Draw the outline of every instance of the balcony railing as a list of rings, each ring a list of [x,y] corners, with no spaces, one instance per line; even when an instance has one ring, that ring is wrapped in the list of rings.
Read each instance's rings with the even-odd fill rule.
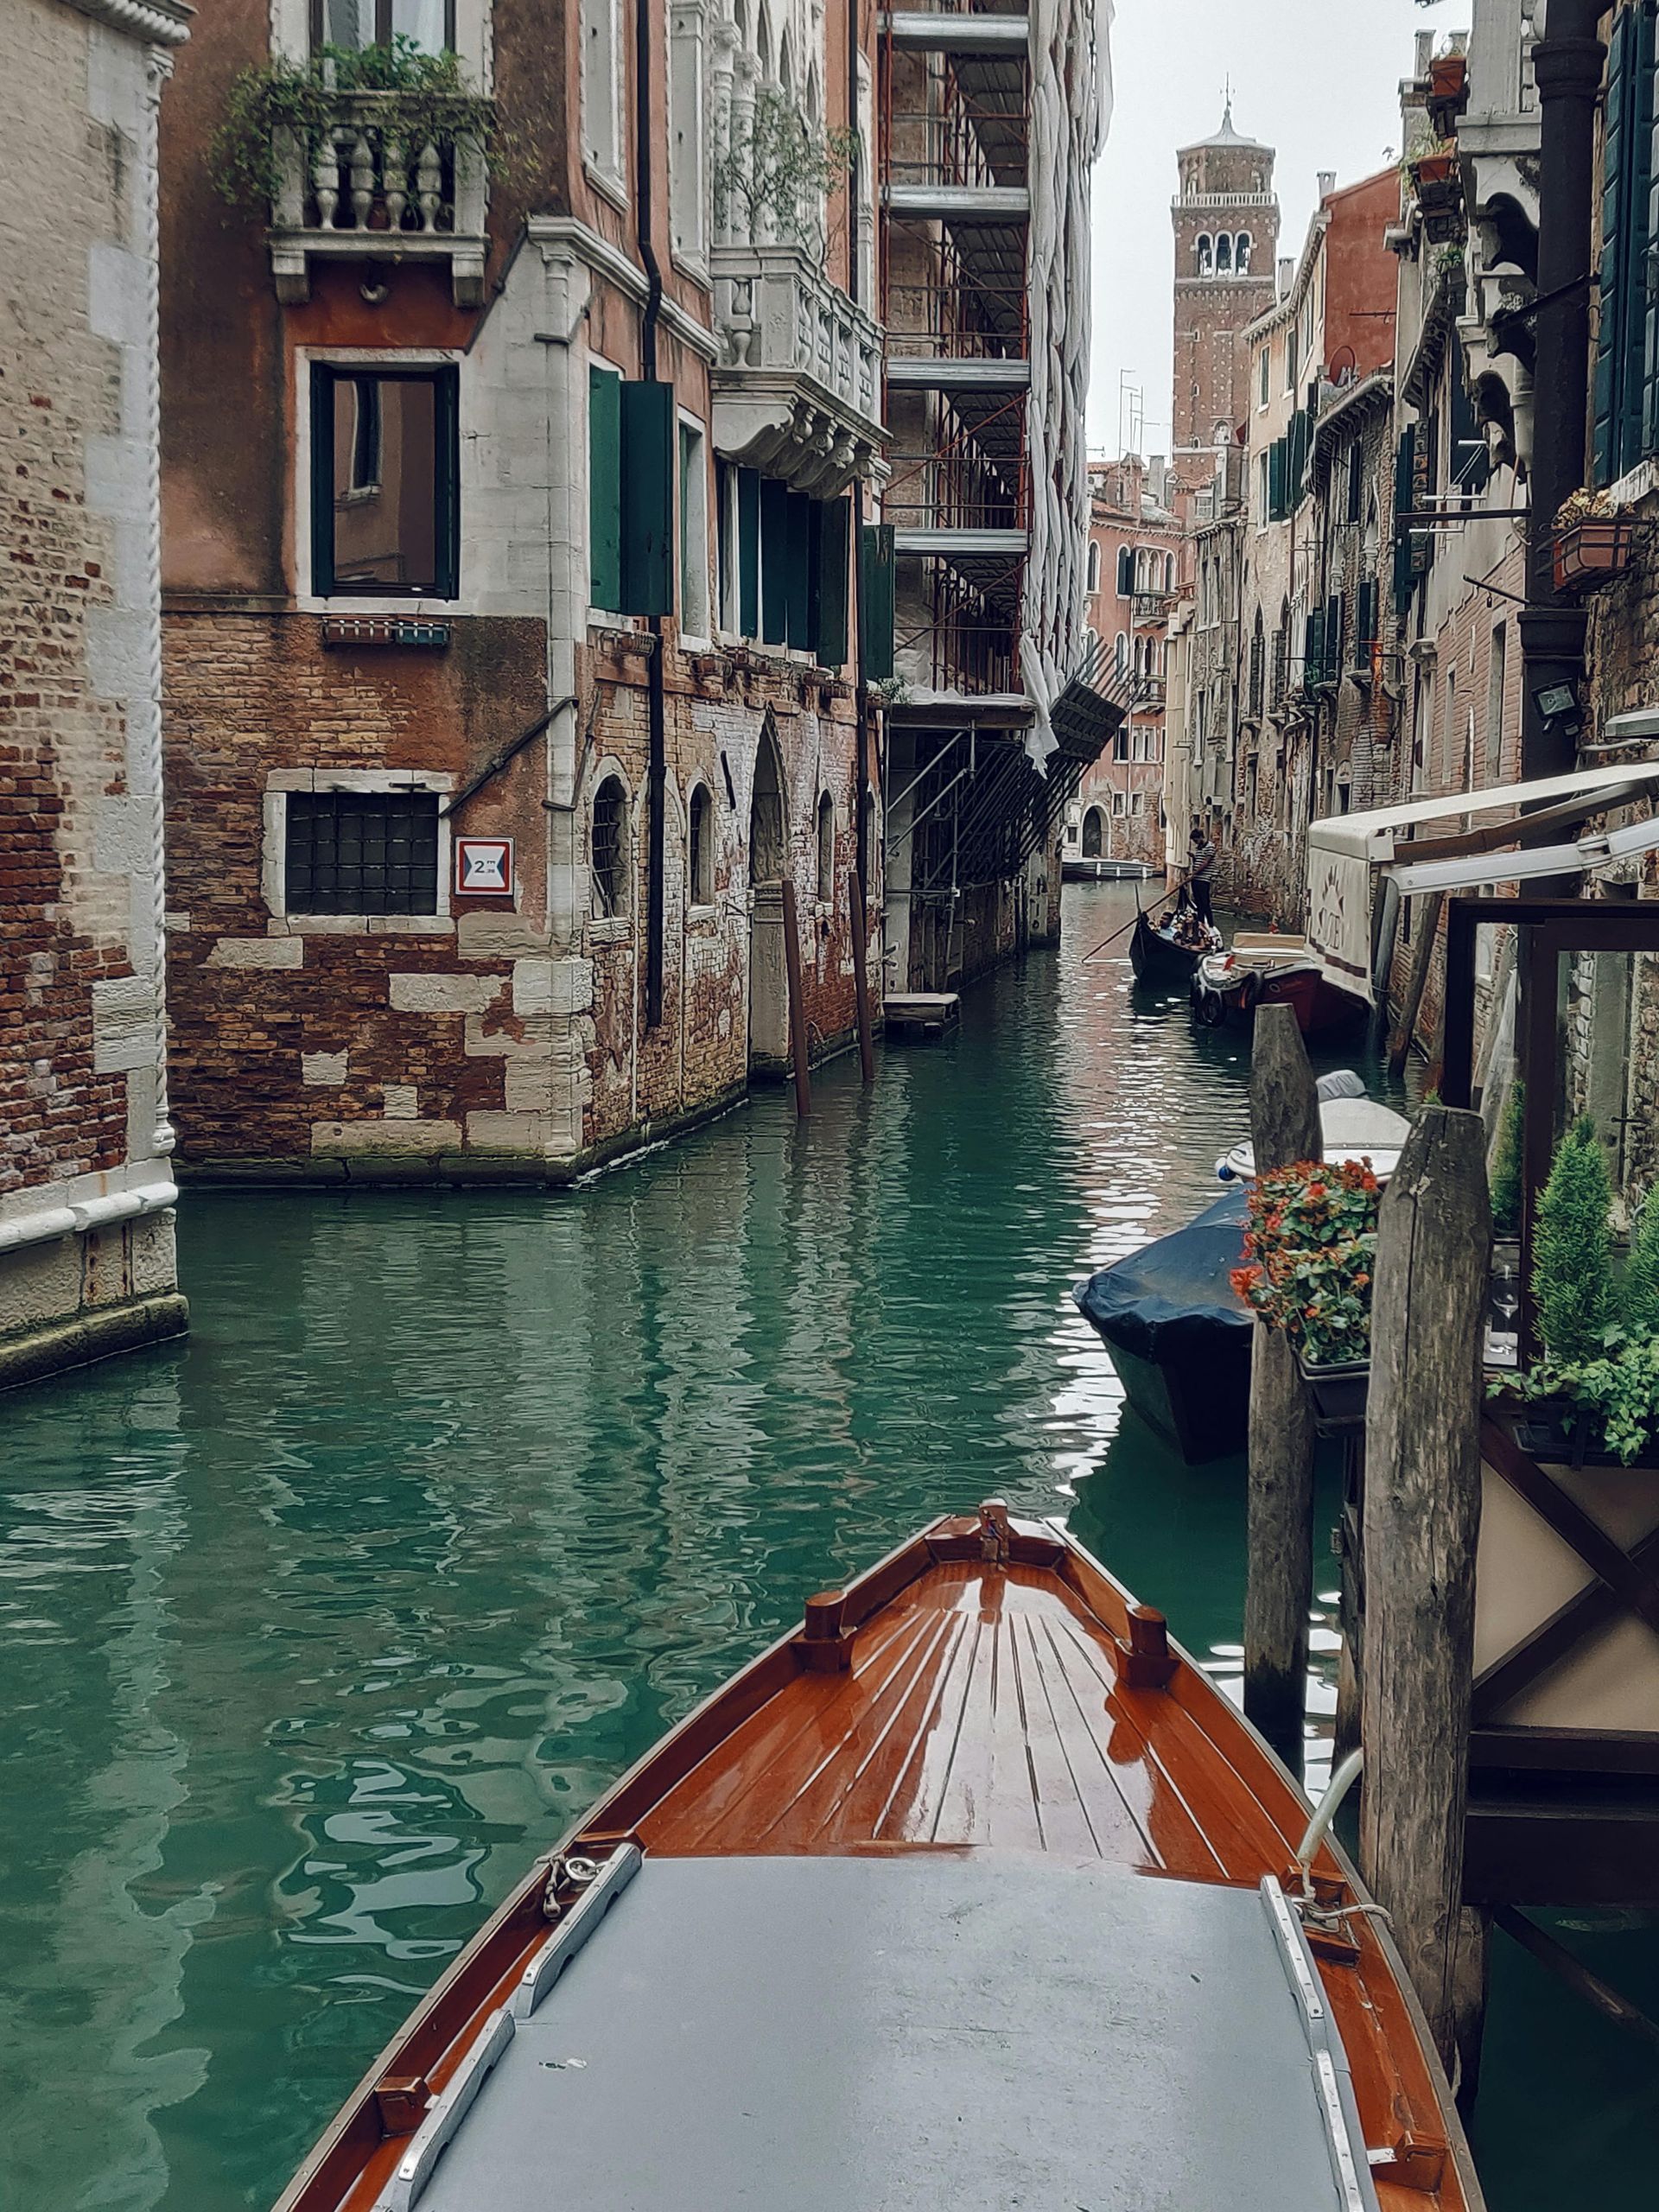
[[[1160,624],[1166,619],[1174,601],[1174,594],[1163,591],[1137,590],[1133,594],[1132,619],[1136,625]]]
[[[720,451],[822,498],[836,497],[854,478],[869,475],[887,441],[880,414],[880,327],[828,277],[800,245],[717,245],[712,251],[715,324],[723,341],[724,360],[715,371],[715,442]]]
[[[396,95],[355,91],[338,94],[336,120],[311,149],[292,130],[278,130],[274,143],[280,181],[272,208],[270,248],[276,289],[285,303],[302,303],[309,296],[309,262],[318,257],[391,261],[432,259],[448,261],[455,305],[481,304],[487,246],[488,169],[481,147],[461,135],[418,144],[395,140],[385,121]]]

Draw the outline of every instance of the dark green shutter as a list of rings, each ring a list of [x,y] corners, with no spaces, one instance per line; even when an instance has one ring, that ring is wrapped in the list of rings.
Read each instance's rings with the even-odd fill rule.
[[[1317,609],[1310,612],[1306,618],[1305,638],[1304,685],[1309,687],[1320,683],[1324,677],[1324,636],[1325,622],[1323,610]]]
[[[895,605],[894,529],[891,524],[865,524],[861,534],[858,613],[863,678],[868,683],[890,681],[894,669]]]
[[[788,644],[788,573],[789,492],[784,482],[764,477],[760,481],[760,639],[766,644],[782,645]]]
[[[786,573],[785,643],[796,650],[809,650],[815,645],[815,626],[812,616],[812,569],[815,521],[814,503],[808,495],[791,492],[788,495],[786,533]]]
[[[817,509],[817,652],[820,664],[830,668],[843,668],[848,659],[849,632],[849,573],[851,500],[845,498],[819,505]]]
[[[1357,630],[1356,658],[1358,664],[1368,667],[1379,634],[1379,592],[1377,580],[1367,576],[1360,582],[1357,605]]]
[[[669,383],[626,382],[620,389],[622,611],[650,617],[674,612],[674,495],[677,421],[674,387]]]
[[[313,365],[311,375],[311,591],[323,598],[333,593],[334,582],[334,370],[321,365]]]
[[[1491,475],[1490,454],[1466,382],[1466,365],[1461,342],[1453,335],[1448,367],[1452,424],[1452,488],[1471,495],[1484,490]]]
[[[755,470],[745,467],[739,469],[737,482],[738,590],[738,620],[740,633],[746,639],[759,638],[760,625],[760,477]]]
[[[459,365],[453,364],[437,372],[435,381],[435,526],[437,553],[435,596],[452,599],[459,595],[460,504],[459,467]]]
[[[1653,175],[1655,29],[1652,11],[1645,4],[1624,9],[1614,19],[1610,46],[1605,118],[1599,321],[1594,393],[1596,477],[1604,485],[1632,467],[1643,448],[1644,398],[1652,367],[1649,357],[1649,257]]]
[[[1340,594],[1332,594],[1327,599],[1325,624],[1324,676],[1327,683],[1339,682],[1344,671],[1344,659],[1345,601]]]
[[[1268,514],[1270,521],[1287,519],[1287,447],[1286,439],[1281,438],[1269,449],[1269,472]]]
[[[621,379],[611,372],[590,365],[588,388],[588,454],[590,554],[590,601],[594,607],[612,612],[622,612],[621,538]]]

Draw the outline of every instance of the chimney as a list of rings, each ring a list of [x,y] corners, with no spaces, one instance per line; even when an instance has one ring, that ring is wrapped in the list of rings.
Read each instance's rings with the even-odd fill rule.
[[[1277,266],[1277,295],[1281,300],[1288,296],[1294,278],[1295,262],[1293,257],[1283,257],[1279,259]]]
[[[1317,174],[1319,196],[1322,201],[1334,193],[1337,179],[1335,171],[1321,171]]]
[[[1415,58],[1414,74],[1419,80],[1427,79],[1431,73],[1435,36],[1433,30],[1418,32],[1415,35]]]

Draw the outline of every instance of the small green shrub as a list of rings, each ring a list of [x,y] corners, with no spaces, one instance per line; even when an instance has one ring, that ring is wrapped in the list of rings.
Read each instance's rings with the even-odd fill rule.
[[[1625,1334],[1633,1340],[1659,1338],[1659,1185],[1648,1193],[1632,1229],[1629,1262],[1623,1290],[1622,1315]]]
[[[1600,1357],[1612,1314],[1611,1292],[1612,1241],[1610,1217],[1612,1194],[1607,1162],[1590,1119],[1586,1116],[1562,1139],[1540,1201],[1534,1248],[1533,1291],[1540,1332],[1548,1360],[1557,1366],[1590,1362]]]

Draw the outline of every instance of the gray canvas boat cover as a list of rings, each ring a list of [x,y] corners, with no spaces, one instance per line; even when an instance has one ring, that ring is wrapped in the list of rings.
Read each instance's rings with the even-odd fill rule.
[[[647,1859],[532,2009],[504,2010],[465,2081],[430,2113],[379,2202],[394,2212],[1375,2212],[1376,2201],[1341,2049],[1296,1919],[1270,1882],[1259,1891],[1139,1875],[1121,1867],[1007,1853],[924,1852],[888,1856]]]

